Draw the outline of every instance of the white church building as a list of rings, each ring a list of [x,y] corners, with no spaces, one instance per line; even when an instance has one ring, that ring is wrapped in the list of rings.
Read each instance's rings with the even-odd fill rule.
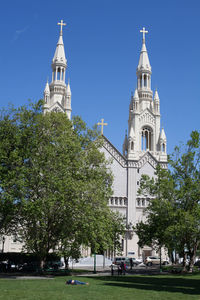
[[[131,229],[133,225],[144,218],[143,210],[148,204],[148,199],[137,195],[137,191],[140,183],[141,174],[147,174],[153,177],[157,165],[160,164],[163,168],[167,168],[167,143],[164,129],[160,127],[160,101],[157,90],[153,93],[151,89],[151,77],[152,73],[145,42],[145,35],[147,32],[144,27],[141,31],[143,35],[142,47],[136,72],[137,80],[137,87],[133,96],[131,96],[129,108],[128,133],[125,137],[123,145],[123,153],[120,153],[104,135],[104,146],[102,150],[104,152],[107,159],[112,159],[111,168],[114,176],[113,191],[113,195],[109,201],[109,206],[112,210],[120,212],[124,217],[127,227],[127,233],[124,239],[122,239],[122,253],[127,256],[129,252],[135,253],[135,257],[146,256],[152,254],[150,248],[146,247],[140,249],[137,243],[138,239]],[[52,79],[50,85],[47,81],[44,93],[44,113],[51,111],[60,111],[67,114],[68,118],[71,119],[71,91],[69,82],[65,83],[66,79],[65,77],[67,65],[67,61],[64,48],[62,27],[66,24],[62,21],[57,24],[61,26],[58,42],[52,62]],[[7,237],[3,242],[3,250],[6,252],[17,252],[21,250],[21,245],[11,237]]]
[[[154,93],[151,89],[151,77],[152,73],[145,42],[145,35],[147,32],[144,27],[140,32],[143,34],[142,47],[136,72],[137,80],[137,87],[133,96],[131,96],[129,108],[128,135],[126,134],[123,145],[123,154],[120,153],[104,135],[104,145],[103,150],[106,158],[112,160],[111,168],[114,176],[113,191],[113,195],[109,201],[109,206],[112,210],[120,212],[124,217],[127,227],[126,239],[122,239],[122,251],[125,256],[134,252],[136,257],[145,256],[152,254],[151,248],[145,247],[141,249],[137,245],[138,239],[131,229],[134,224],[144,218],[144,209],[148,204],[148,199],[137,195],[137,192],[142,174],[147,174],[152,177],[158,164],[161,164],[163,168],[167,168],[167,143],[164,129],[160,127],[160,101],[157,89]],[[45,103],[44,112],[49,111],[64,111],[71,119],[71,92],[69,84],[65,85],[65,74],[67,66],[62,35],[62,26],[65,25],[62,20],[59,24],[61,26],[60,35],[52,63],[52,82],[45,87],[44,96]],[[101,125],[103,126],[103,120]]]

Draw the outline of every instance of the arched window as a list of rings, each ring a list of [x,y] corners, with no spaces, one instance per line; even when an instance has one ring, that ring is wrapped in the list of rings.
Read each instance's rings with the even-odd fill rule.
[[[144,75],[144,87],[147,87],[147,75]]]
[[[132,140],[131,145],[131,150],[134,150],[134,144]]]
[[[148,127],[143,127],[142,131],[141,132],[141,150],[147,151],[145,150],[151,150],[149,151],[153,150],[152,147],[152,129]]]
[[[162,152],[165,152],[165,144],[163,142],[162,147]]]
[[[57,80],[60,80],[61,78],[61,70],[62,69],[58,68],[57,73]]]

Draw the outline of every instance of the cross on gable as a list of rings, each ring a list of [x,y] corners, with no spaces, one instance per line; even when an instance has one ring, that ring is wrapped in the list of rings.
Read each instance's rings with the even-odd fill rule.
[[[60,34],[62,34],[62,27],[67,25],[66,24],[65,22],[64,24],[62,19],[61,22],[59,22],[56,24],[61,26],[60,29]]]
[[[109,125],[106,123],[104,123],[104,119],[101,119],[101,122],[98,122],[97,125],[100,126],[101,126],[101,135],[103,135],[103,127]]]
[[[142,33],[143,33],[143,41],[145,41],[145,34],[149,33],[148,32],[147,29],[146,31],[144,26],[142,30],[139,31]]]

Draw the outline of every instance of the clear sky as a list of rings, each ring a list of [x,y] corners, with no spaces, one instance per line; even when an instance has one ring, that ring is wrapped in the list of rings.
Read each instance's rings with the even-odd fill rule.
[[[27,103],[29,99],[36,101],[43,97],[43,92],[47,78],[51,79],[51,63],[59,36],[59,27],[56,23],[62,19],[67,23],[63,30],[63,34],[66,57],[68,61],[67,75],[70,79],[72,94],[72,115],[79,115],[91,126],[104,118],[108,125],[104,130],[104,134],[121,152],[125,131],[128,126],[128,112],[131,93],[136,88],[136,73],[142,42],[142,35],[139,31],[144,26],[149,32],[146,38],[146,44],[152,70],[152,90],[158,89],[161,108],[161,126],[164,126],[168,144],[168,153],[172,153],[174,146],[181,141],[186,142],[192,130],[199,130],[200,98],[200,0],[140,0],[59,0],[53,1],[39,0],[11,0],[1,2],[0,17],[0,34],[1,38],[0,49],[0,84],[1,90],[0,107],[6,107],[9,102],[19,106]]]

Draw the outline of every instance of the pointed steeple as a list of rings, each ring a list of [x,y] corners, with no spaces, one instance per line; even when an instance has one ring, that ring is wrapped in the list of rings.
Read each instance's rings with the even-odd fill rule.
[[[44,110],[44,113],[46,113],[49,107],[50,103],[50,90],[48,80],[47,80],[43,95],[44,97],[44,108],[43,106]]]
[[[44,94],[50,94],[50,92],[48,80],[47,79],[46,85],[44,90]]]
[[[154,95],[154,103],[153,101],[154,105],[154,113],[157,115],[161,114],[160,113],[160,101],[159,96],[157,90],[157,88]]]
[[[57,24],[61,26],[60,29],[60,33],[59,38],[56,49],[53,59],[53,64],[56,63],[62,63],[66,65],[67,67],[67,61],[65,55],[64,45],[62,35],[63,37],[62,27],[66,25],[67,24],[62,22],[64,21],[62,19],[60,23]]]
[[[154,101],[159,101],[160,100],[159,97],[157,90],[157,88],[154,95]]]
[[[166,141],[166,137],[165,132],[163,127],[161,130],[160,136],[160,140],[164,141],[165,143]]]
[[[133,97],[135,101],[138,100],[139,100],[138,92],[137,87],[135,90],[134,97]]]
[[[149,32],[147,31],[146,31],[144,27],[143,29],[139,31],[143,33],[142,48],[140,54],[139,62],[136,73],[137,77],[137,86],[138,94],[140,102],[140,109],[145,110],[146,108],[151,109],[152,104],[152,100],[153,94],[151,88],[151,67],[149,61],[148,55],[145,43],[145,34]]]
[[[147,51],[145,43],[145,42],[143,39],[142,48],[140,54],[139,62],[137,70],[147,70],[151,72],[151,66],[149,60]]]
[[[68,79],[67,89],[66,90],[66,94],[69,96],[71,96],[71,90],[69,81]]]
[[[46,96],[48,99],[48,105],[46,104],[47,102],[45,101],[44,111],[62,111],[62,112],[67,114],[68,118],[71,119],[71,91],[69,83],[68,83],[67,87],[65,81],[65,77],[67,65],[67,61],[65,55],[64,45],[63,40],[63,36],[62,27],[66,25],[63,21],[62,19],[61,22],[57,24],[61,26],[58,42],[52,62],[52,80],[50,84],[51,85],[46,84],[44,95],[44,99]]]
[[[166,156],[167,141],[164,129],[163,127],[161,130],[159,142],[160,146],[160,151],[162,152],[162,156],[164,153]]]
[[[137,112],[139,109],[139,97],[137,88],[136,87],[135,92],[133,98],[133,108],[134,112]]]
[[[65,65],[66,67],[67,65],[67,60],[66,60],[64,47],[63,38],[61,34],[61,32],[59,38],[57,45],[53,59],[52,63],[54,64],[56,63],[60,63]]]
[[[145,41],[145,36],[148,32],[144,28],[140,31],[143,35],[142,42],[142,46],[140,54],[139,61],[136,72],[137,78],[137,86],[134,93],[134,96],[131,97],[129,108],[128,131],[128,140],[129,144],[128,151],[128,160],[136,160],[140,158],[144,155],[144,151],[150,151],[153,156],[158,160],[167,161],[166,146],[166,137],[164,132],[164,128],[161,132],[160,121],[160,101],[157,89],[154,94],[151,88],[151,77],[152,73],[146,46]]]

